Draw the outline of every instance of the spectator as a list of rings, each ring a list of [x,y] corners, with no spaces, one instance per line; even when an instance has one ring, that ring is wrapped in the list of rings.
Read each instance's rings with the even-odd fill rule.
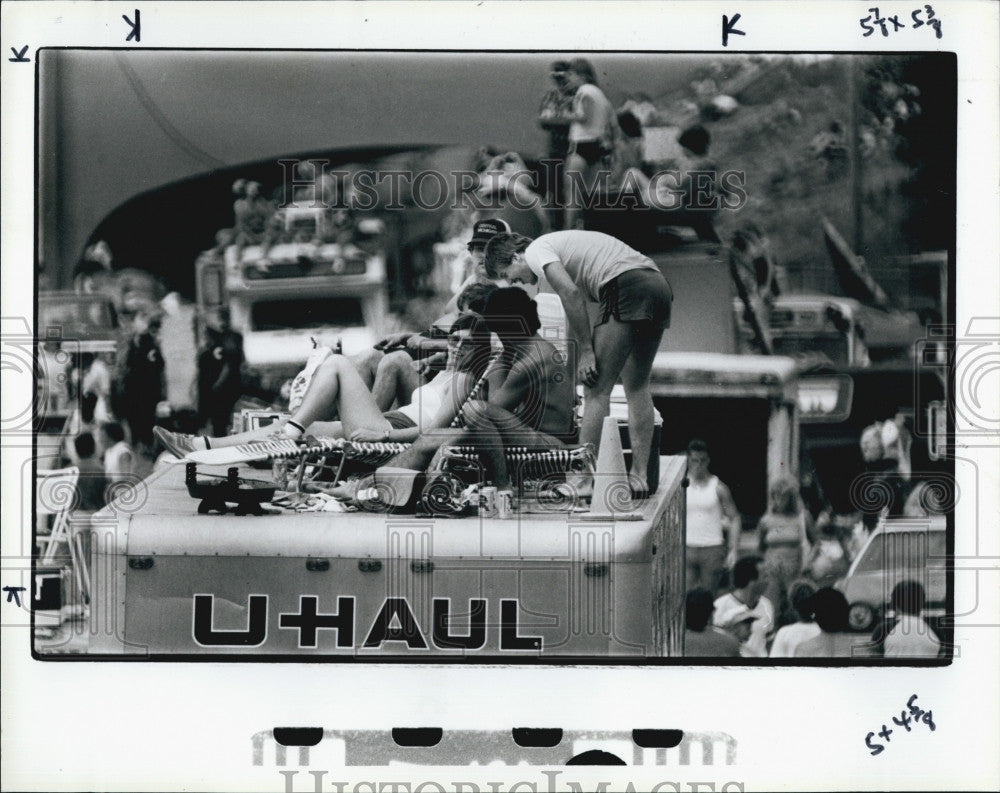
[[[803,573],[811,579],[817,587],[832,586],[837,580],[846,575],[850,562],[848,548],[837,525],[827,517],[818,522],[819,535],[803,568]]]
[[[202,422],[210,424],[214,435],[224,435],[228,432],[233,407],[242,393],[243,337],[230,327],[228,308],[222,307],[214,312],[206,319],[205,340],[198,357],[198,405]]]
[[[813,638],[819,635],[820,629],[812,618],[812,606],[811,599],[817,589],[809,582],[799,582],[792,586],[790,593],[791,604],[798,617],[798,621],[780,628],[776,634],[770,652],[770,658],[781,658],[794,657],[794,650],[802,642]]]
[[[744,608],[748,609],[756,619],[752,624],[749,636],[741,646],[741,654],[747,657],[767,658],[767,638],[775,623],[775,612],[773,604],[763,593],[767,582],[761,571],[761,558],[753,556],[740,559],[733,566],[733,591],[716,599],[713,620],[715,625],[725,627],[729,625],[734,616]]]
[[[557,211],[562,207],[564,194],[562,178],[562,169],[568,152],[570,121],[574,99],[575,90],[570,88],[567,74],[570,64],[566,60],[552,62],[551,73],[554,87],[543,96],[539,111],[538,123],[548,134],[549,142],[547,156],[551,163],[547,172],[550,182],[548,191],[551,202]]]
[[[942,652],[942,647],[934,631],[921,616],[926,598],[924,587],[916,581],[908,580],[899,583],[893,588],[890,598],[890,606],[896,616],[895,624],[889,629],[884,641],[884,657],[936,657]]]
[[[686,505],[686,588],[702,587],[716,594],[720,588],[725,570],[736,562],[739,537],[740,518],[728,487],[708,471],[710,460],[707,444],[702,439],[692,439],[687,448],[688,483]],[[729,536],[727,551],[726,536],[727,532]]]
[[[593,66],[586,59],[578,58],[572,60],[566,73],[567,89],[574,91],[572,110],[570,114],[569,143],[565,169],[566,190],[565,195],[567,202],[563,228],[569,230],[577,228],[577,219],[583,207],[580,191],[585,188],[589,190],[599,169],[611,154],[618,136],[617,120],[611,103],[597,85],[596,76]]]
[[[848,632],[849,625],[848,621],[849,609],[848,603],[842,592],[829,587],[825,587],[818,590],[812,597],[810,603],[812,613],[820,630],[818,635],[797,645],[792,654],[797,658],[852,658],[855,654],[855,648],[861,649],[867,643],[860,640],[859,635]]]
[[[787,588],[801,573],[804,561],[810,550],[807,529],[807,515],[799,497],[797,480],[790,476],[779,476],[769,488],[768,510],[760,520],[758,526],[759,551],[764,554],[764,562],[768,569],[772,588],[767,593],[774,604],[780,604],[777,594],[781,587]]]
[[[544,95],[539,110],[538,123],[548,133],[549,143],[547,154],[549,159],[562,162],[566,156],[569,146],[569,132],[574,101],[575,89],[571,87],[567,75],[570,68],[570,62],[563,60],[552,62],[550,75],[555,86]]]
[[[98,426],[95,416],[95,412],[98,401],[97,396],[92,393],[86,393],[80,399],[80,404],[69,417],[63,429],[64,445],[63,451],[67,459],[74,465],[78,464],[79,460],[76,453],[75,444],[75,437],[84,433],[89,433],[93,436],[97,432]],[[97,456],[100,457],[100,449],[96,449]]]
[[[83,432],[74,438],[74,448],[77,459],[77,467],[79,468],[78,491],[80,498],[78,509],[87,512],[97,511],[105,506],[104,494],[108,483],[104,470],[97,458],[96,451],[96,445],[94,437],[90,432]]]
[[[126,441],[124,430],[119,422],[107,422],[102,424],[100,429],[102,445],[104,449],[104,471],[110,483],[129,480],[135,472],[136,461],[134,452],[131,447]]]
[[[94,394],[97,399],[95,407],[95,416],[98,421],[106,422],[112,420],[111,406],[112,370],[109,364],[113,362],[113,355],[109,353],[100,353],[93,356],[83,374],[81,382],[81,394]]]
[[[497,235],[501,233],[510,233],[511,229],[507,222],[498,218],[492,218],[479,221],[474,224],[472,236],[467,245],[471,267],[455,294],[446,305],[444,310],[446,314],[461,309],[458,305],[459,296],[463,294],[468,287],[477,283],[489,284],[493,283],[486,273],[484,262],[487,243]]]
[[[151,449],[153,441],[152,430],[155,418],[157,405],[164,395],[164,362],[157,338],[160,325],[160,318],[145,308],[135,314],[132,329],[122,361],[118,382],[120,410],[114,411],[128,423],[133,443]]]
[[[731,635],[709,624],[714,610],[713,594],[704,588],[696,588],[686,593],[685,612],[686,627],[684,639],[684,657],[740,657],[740,642]]]
[[[239,179],[233,185],[233,193],[238,197],[233,205],[235,222],[234,227],[236,233],[235,244],[241,247],[248,245],[260,244],[263,240],[270,220],[274,214],[274,207],[260,193],[260,183]]]
[[[644,140],[642,124],[633,113],[627,111],[617,114],[617,122],[622,134],[615,148],[613,159],[613,185],[620,187],[626,174],[631,170],[641,173],[643,164],[644,152]]]
[[[754,623],[760,619],[752,610],[744,606],[732,613],[723,627],[727,634],[737,642],[739,647],[739,656],[744,657],[756,657],[752,651],[746,646],[752,635]]]
[[[862,486],[858,506],[861,513],[861,521],[855,528],[850,544],[851,559],[857,556],[878,524],[885,516],[901,516],[905,501],[902,478],[899,472],[897,461],[886,456],[882,439],[883,433],[881,423],[876,422],[863,430],[859,442],[863,463]]]

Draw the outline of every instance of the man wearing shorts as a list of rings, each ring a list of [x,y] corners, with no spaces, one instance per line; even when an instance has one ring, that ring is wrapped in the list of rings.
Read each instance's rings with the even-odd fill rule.
[[[647,496],[646,473],[652,443],[654,411],[649,385],[652,363],[664,331],[670,321],[672,289],[652,260],[611,236],[600,232],[569,230],[542,235],[534,241],[517,234],[498,234],[487,246],[485,265],[489,277],[517,284],[535,284],[544,279],[559,296],[578,347],[578,375],[585,387],[585,405],[579,440],[598,449],[604,418],[609,414],[611,389],[620,378],[624,387],[629,407],[629,427],[633,452],[631,468],[632,487],[637,498]],[[575,482],[576,494],[585,497],[592,493],[592,482]],[[586,303],[600,303],[600,311],[592,329]]]

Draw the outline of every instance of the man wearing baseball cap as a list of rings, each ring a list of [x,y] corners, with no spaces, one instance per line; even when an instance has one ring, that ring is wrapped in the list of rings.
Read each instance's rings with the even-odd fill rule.
[[[461,309],[457,304],[458,296],[470,285],[474,283],[495,283],[486,276],[484,264],[486,244],[499,233],[510,233],[511,227],[505,220],[498,218],[488,218],[476,222],[473,227],[472,236],[467,245],[472,264],[471,272],[458,288],[455,294],[446,305],[444,311],[446,315]]]

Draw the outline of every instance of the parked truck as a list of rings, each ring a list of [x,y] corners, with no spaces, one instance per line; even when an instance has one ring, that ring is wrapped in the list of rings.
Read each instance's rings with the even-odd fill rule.
[[[386,327],[388,300],[382,220],[370,218],[358,223],[358,243],[321,242],[314,240],[270,245],[227,246],[223,251],[211,250],[202,254],[196,262],[196,299],[201,317],[223,306],[228,308],[231,327],[243,336],[245,361],[258,386],[266,392],[277,393],[283,383],[301,369],[314,345],[321,344],[349,355],[373,346]],[[323,210],[284,210],[283,222],[302,236],[322,236]]]

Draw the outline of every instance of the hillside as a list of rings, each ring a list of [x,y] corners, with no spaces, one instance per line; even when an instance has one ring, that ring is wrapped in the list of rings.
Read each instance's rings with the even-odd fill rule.
[[[826,215],[849,241],[855,239],[849,142],[851,123],[851,69],[848,57],[721,58],[705,66],[685,88],[653,99],[659,122],[681,127],[699,121],[712,135],[710,154],[719,171],[736,170],[745,172],[746,205],[738,210],[720,212],[715,226],[726,240],[736,228],[751,223],[766,231],[776,260],[787,269],[790,288],[838,291],[823,244],[819,218]],[[875,275],[888,266],[888,257],[946,246],[954,228],[941,204],[953,203],[953,150],[948,160],[948,119],[941,117],[955,86],[947,83],[947,70],[928,58],[858,57],[854,70],[859,104],[858,130],[862,189],[862,253]],[[720,95],[737,100],[730,114],[715,109]]]

